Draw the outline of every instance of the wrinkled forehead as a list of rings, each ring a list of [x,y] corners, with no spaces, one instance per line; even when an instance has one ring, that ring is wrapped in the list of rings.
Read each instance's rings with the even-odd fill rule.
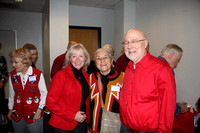
[[[108,54],[109,54],[106,50],[103,49],[99,50],[96,54],[96,56],[108,56]]]
[[[124,39],[126,40],[129,39],[146,39],[146,38],[143,32],[139,30],[133,29],[135,30],[129,30],[126,34]]]

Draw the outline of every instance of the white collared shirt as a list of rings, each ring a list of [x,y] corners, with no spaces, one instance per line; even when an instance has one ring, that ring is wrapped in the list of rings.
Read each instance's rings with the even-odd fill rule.
[[[38,86],[41,96],[40,95],[41,100],[40,98],[39,108],[41,108],[42,108],[42,110],[45,105],[47,93],[47,88],[46,86],[44,77],[42,73],[41,73],[38,85]],[[9,92],[8,107],[9,109],[13,109],[14,103],[14,98],[15,94],[11,80],[11,76],[9,74]],[[29,66],[29,67],[25,75],[24,76],[21,72],[17,72],[17,75],[20,76],[22,83],[22,84],[23,90],[25,86],[28,79],[29,75],[32,75],[33,71],[33,70],[32,66]]]

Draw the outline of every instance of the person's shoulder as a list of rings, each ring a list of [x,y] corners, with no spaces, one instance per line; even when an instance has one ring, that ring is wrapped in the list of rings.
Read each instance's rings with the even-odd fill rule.
[[[119,75],[124,75],[124,72],[119,72],[118,71]]]
[[[15,69],[14,68],[11,72],[11,75],[15,73],[17,73]]]
[[[73,71],[70,63],[69,65],[59,71],[60,72],[65,74],[66,73],[70,74],[69,75],[73,73]],[[67,76],[67,75],[66,74],[66,76]]]
[[[31,66],[32,70],[36,71],[40,71],[40,72],[42,71],[37,68]]]
[[[153,60],[151,61],[158,65],[163,66],[169,66],[169,64],[163,60],[159,58],[152,55],[151,54],[150,60]]]
[[[122,78],[122,80],[124,76],[124,72],[116,71],[114,69],[115,73],[114,75],[116,76],[113,78],[117,79],[121,78],[120,79]]]
[[[42,71],[37,68],[35,68],[31,66],[30,65],[30,70],[31,68],[33,73],[31,74],[35,74],[38,75],[38,76],[42,74]]]
[[[93,79],[97,79],[98,77],[99,72],[94,72],[90,74],[89,73],[89,77]]]
[[[168,73],[168,74],[172,75],[173,78],[174,76],[172,72],[172,70],[169,64],[165,61],[157,57],[153,57],[155,58],[156,66],[157,69],[154,70],[157,70],[164,74]]]
[[[68,65],[68,66],[62,69],[57,72],[56,73],[52,79],[55,77],[56,78],[60,79],[64,78],[68,78],[73,77],[73,73],[72,69],[70,65]]]
[[[170,67],[168,63],[165,61],[157,57],[155,57],[157,62],[158,63],[163,67]]]
[[[64,53],[56,57],[54,61],[61,60],[59,59],[64,59],[66,54],[67,53]]]
[[[124,53],[123,55],[122,53],[121,57],[120,55],[116,61],[117,62],[123,60],[129,60]]]
[[[147,62],[146,66],[149,67],[150,66],[153,71],[172,71],[171,68],[168,63],[160,59],[159,58],[152,55],[149,55],[148,60],[145,61],[147,61],[146,64]]]

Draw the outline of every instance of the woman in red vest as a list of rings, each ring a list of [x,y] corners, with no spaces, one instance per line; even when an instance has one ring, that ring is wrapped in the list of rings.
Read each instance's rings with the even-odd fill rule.
[[[86,129],[87,130],[85,121],[86,117],[86,98],[87,100],[89,94],[88,75],[86,72],[89,64],[90,59],[88,53],[82,44],[77,43],[72,46],[71,46],[66,55],[66,60],[67,64],[66,68],[62,69],[63,70],[58,71],[52,79],[50,84],[49,91],[47,97],[46,103],[46,107],[52,114],[50,119],[49,124],[54,127],[54,132],[57,133],[86,133]]]
[[[27,49],[23,48],[19,48],[10,52],[9,55],[11,57],[12,65],[14,69],[11,73],[9,77],[9,101],[8,105],[9,111],[7,117],[12,120],[13,127],[15,133],[43,133],[43,117],[42,119],[43,113],[43,107],[45,106],[45,102],[47,93],[46,85],[45,82],[44,77],[40,70],[37,69],[32,67],[31,55],[29,51]]]

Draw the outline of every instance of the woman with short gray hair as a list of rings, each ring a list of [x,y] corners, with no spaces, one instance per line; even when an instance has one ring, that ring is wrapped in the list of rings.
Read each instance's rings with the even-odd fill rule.
[[[107,133],[119,133],[120,131],[121,124],[119,116],[119,94],[123,79],[123,73],[115,71],[112,69],[113,57],[108,49],[102,48],[96,50],[95,55],[95,60],[96,66],[99,70],[99,72],[92,73],[89,78],[90,80],[90,92],[91,92],[89,96],[90,97],[90,101],[88,110],[89,114],[87,115],[87,119],[88,127],[89,131],[93,133],[93,132],[98,133],[96,132]]]

